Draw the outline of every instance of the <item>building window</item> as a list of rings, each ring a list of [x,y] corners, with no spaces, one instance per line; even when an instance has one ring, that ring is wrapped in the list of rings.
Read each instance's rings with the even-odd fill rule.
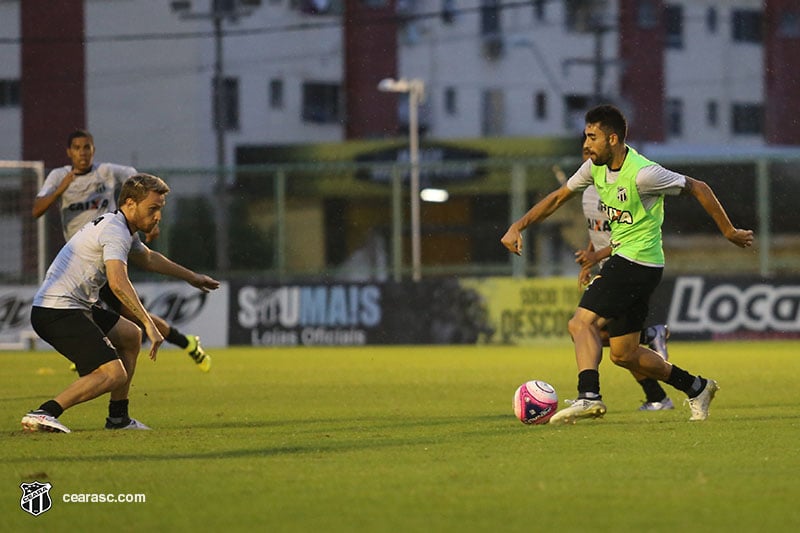
[[[533,2],[534,20],[541,22],[545,21],[546,17],[546,0],[534,0]]]
[[[602,22],[602,4],[596,4],[591,0],[564,0],[565,27],[567,31],[584,33],[591,31],[595,25]]]
[[[592,100],[590,96],[572,94],[564,97],[565,114],[564,117],[566,129],[570,132],[583,132],[585,125],[585,114],[589,107]]]
[[[541,91],[534,94],[534,115],[535,119],[540,120],[545,120],[547,117],[547,96],[545,92]]]
[[[718,123],[718,105],[716,101],[708,101],[706,105],[706,116],[707,124],[712,127],[717,127]]]
[[[762,13],[757,10],[734,10],[732,13],[732,37],[734,42],[747,43],[760,43],[763,41],[762,20]]]
[[[451,116],[456,115],[458,110],[456,89],[453,87],[446,87],[444,93],[444,106],[446,114]]]
[[[637,24],[639,29],[654,29],[658,24],[658,11],[656,3],[656,0],[639,0],[637,7]]]
[[[705,20],[707,31],[710,33],[716,33],[718,24],[718,16],[717,12],[716,7],[712,6],[707,8]]]
[[[303,90],[302,119],[307,122],[318,123],[335,123],[340,121],[340,89],[338,84],[317,82],[308,82],[303,84]]]
[[[219,86],[219,107],[214,105],[214,111],[213,115],[215,127],[220,127],[226,130],[236,130],[240,128],[239,119],[239,82],[238,78],[223,78]],[[212,94],[216,94],[215,90]]]
[[[669,137],[681,137],[683,134],[683,102],[679,99],[669,99],[665,102],[666,122],[667,132]]]
[[[282,80],[278,79],[271,79],[269,85],[269,104],[271,109],[282,109],[284,106],[284,85]]]
[[[501,24],[499,0],[481,0],[481,34],[484,36],[495,36],[501,33]]]
[[[324,15],[341,14],[343,10],[342,0],[291,0],[290,5],[290,9],[299,9],[302,13],[312,15]],[[366,7],[383,7],[379,5],[375,6],[369,5]]]
[[[20,107],[20,85],[19,80],[0,79],[0,108],[15,107]]]
[[[737,135],[759,135],[763,133],[763,106],[759,104],[745,103],[733,104],[732,111],[732,123],[733,133]]]
[[[502,89],[488,89],[483,92],[482,97],[482,111],[481,132],[483,136],[498,136],[504,134],[504,101]]]
[[[682,49],[684,45],[683,30],[683,7],[679,5],[667,5],[664,10],[666,34],[666,47],[674,49]]]
[[[795,39],[800,38],[800,11],[793,11],[787,10],[779,14],[778,31],[778,37],[785,38]]]
[[[456,20],[456,4],[455,0],[441,0],[441,10],[440,15],[441,19],[444,24],[453,24]]]
[[[211,5],[211,9],[213,13],[221,14],[226,13],[233,13],[236,9],[235,0],[212,0]]]

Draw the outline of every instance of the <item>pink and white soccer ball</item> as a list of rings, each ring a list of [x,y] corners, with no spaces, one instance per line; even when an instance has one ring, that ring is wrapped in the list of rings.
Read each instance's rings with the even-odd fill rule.
[[[513,402],[514,411],[518,419],[525,424],[546,424],[556,411],[558,406],[558,398],[555,389],[549,384],[540,380],[532,380],[521,385],[515,392]]]

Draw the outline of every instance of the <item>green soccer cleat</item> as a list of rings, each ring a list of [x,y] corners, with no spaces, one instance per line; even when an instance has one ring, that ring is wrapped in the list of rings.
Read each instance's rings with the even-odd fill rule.
[[[202,372],[209,372],[211,368],[211,358],[204,350],[201,345],[199,336],[191,335],[187,335],[186,338],[188,339],[189,343],[186,349],[189,355],[194,361]]]

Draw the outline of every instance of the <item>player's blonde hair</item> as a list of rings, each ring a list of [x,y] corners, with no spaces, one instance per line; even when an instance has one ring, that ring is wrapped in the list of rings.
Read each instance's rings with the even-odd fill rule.
[[[130,177],[123,183],[118,200],[118,206],[123,206],[128,198],[138,203],[145,199],[151,191],[161,194],[166,194],[170,192],[169,186],[160,178],[156,176],[144,173],[139,173]]]

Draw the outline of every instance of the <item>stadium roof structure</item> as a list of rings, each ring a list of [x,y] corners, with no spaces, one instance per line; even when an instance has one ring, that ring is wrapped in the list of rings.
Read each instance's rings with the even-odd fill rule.
[[[631,144],[639,149],[646,157],[654,159],[660,163],[673,162],[716,163],[722,162],[737,163],[750,162],[761,159],[767,159],[775,162],[800,160],[800,147],[794,146],[786,146],[766,145],[758,147],[733,144],[717,145],[646,143],[638,145],[633,141]]]

